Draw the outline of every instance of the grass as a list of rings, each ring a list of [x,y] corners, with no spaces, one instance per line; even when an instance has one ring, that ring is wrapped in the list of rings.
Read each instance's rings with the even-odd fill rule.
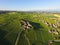
[[[20,34],[19,39],[17,43],[19,43],[16,45],[48,45],[48,41],[51,40],[55,39],[54,38],[54,34],[53,36],[52,34],[47,31],[51,29],[55,29],[55,28],[51,26],[48,26],[44,23],[46,22],[50,22],[48,23],[53,24],[56,22],[52,19],[49,18],[57,18],[53,16],[53,14],[48,13],[50,14],[46,13],[48,14],[40,13],[39,14],[34,12],[35,13],[29,13],[19,12],[21,13],[16,12],[15,14],[10,14],[8,13],[4,14],[0,14],[0,45],[15,45],[17,37],[19,36],[17,35]],[[29,30],[31,31],[27,31],[23,32],[23,26],[22,28],[20,21],[21,23],[21,19],[24,19],[30,22],[30,23],[33,27],[34,28]],[[60,43],[53,43],[53,45],[59,45]],[[19,33],[19,32],[20,32],[21,33]]]

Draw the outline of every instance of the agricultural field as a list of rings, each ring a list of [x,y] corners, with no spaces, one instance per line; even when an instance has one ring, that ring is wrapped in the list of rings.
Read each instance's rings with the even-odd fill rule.
[[[9,13],[4,13],[0,14],[0,45],[60,45],[60,14],[54,13],[45,13],[31,12],[7,12]]]

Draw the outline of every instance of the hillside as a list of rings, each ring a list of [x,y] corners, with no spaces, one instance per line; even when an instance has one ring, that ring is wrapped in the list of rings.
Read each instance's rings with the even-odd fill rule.
[[[60,19],[57,17],[53,15],[55,14],[51,13],[43,13],[29,12],[31,13],[27,12],[9,12],[11,13],[1,14],[0,15],[0,45],[50,45],[48,44],[53,45],[59,45],[60,43],[59,39],[60,41],[60,27],[59,29],[60,25]],[[31,26],[32,24],[32,28],[29,28],[28,23],[26,27],[27,27],[25,30],[24,24],[21,23],[22,20],[23,22],[23,20],[27,21],[24,23],[28,22]],[[59,41],[54,41],[57,40]],[[53,43],[50,43],[51,42]]]

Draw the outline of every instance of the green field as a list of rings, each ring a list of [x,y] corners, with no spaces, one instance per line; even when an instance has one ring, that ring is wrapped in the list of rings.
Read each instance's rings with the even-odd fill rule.
[[[60,40],[60,30],[59,32],[60,29],[58,25],[60,25],[60,18],[59,20],[56,16],[55,17],[53,13],[44,13],[30,12],[14,12],[16,13],[9,12],[11,13],[1,14],[0,15],[0,45],[48,45],[48,41],[51,40]],[[23,26],[21,26],[21,20],[23,19],[27,21],[31,24],[33,28],[28,30],[28,29],[24,31],[23,28]],[[60,42],[54,42],[50,45],[60,45]],[[49,30],[53,30],[58,32],[58,34],[54,33],[50,33]],[[56,24],[57,28],[53,25],[54,24]],[[60,15],[60,14],[59,13],[59,15]],[[49,24],[46,24],[47,23]]]

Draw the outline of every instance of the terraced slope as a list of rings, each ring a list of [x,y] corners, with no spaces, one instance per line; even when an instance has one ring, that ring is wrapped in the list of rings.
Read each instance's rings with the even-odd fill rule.
[[[57,35],[52,34],[54,33],[49,33],[49,29],[50,30],[53,29],[51,30],[56,30],[58,29],[52,26],[55,22],[52,18],[57,18],[53,16],[52,15],[54,14],[50,14],[38,13],[40,14],[36,13],[18,13],[12,14],[6,13],[8,14],[1,14],[0,17],[0,45],[48,45],[48,41],[51,40],[55,40],[55,36],[56,37],[59,35],[60,35],[60,34]],[[33,28],[28,30],[29,29],[23,30],[23,28],[25,27],[21,26],[21,20],[23,19],[27,21],[31,24]],[[59,42],[57,43],[53,42],[55,43],[52,43],[52,45],[59,45],[60,43]],[[48,25],[47,23],[48,21]],[[59,38],[58,37],[58,39],[59,39]]]

